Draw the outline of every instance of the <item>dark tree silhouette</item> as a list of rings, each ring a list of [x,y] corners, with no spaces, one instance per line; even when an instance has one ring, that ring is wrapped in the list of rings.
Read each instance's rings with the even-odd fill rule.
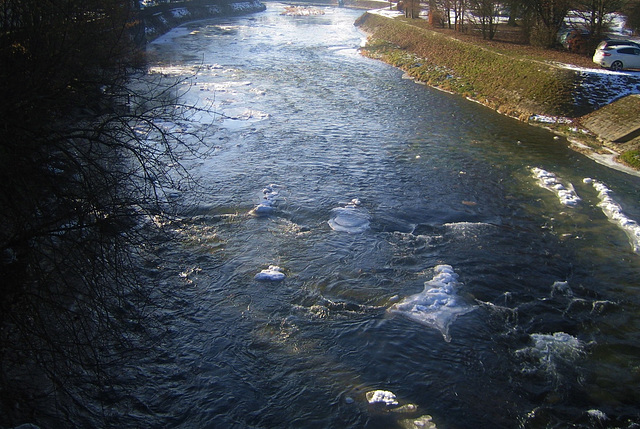
[[[559,31],[562,27],[567,14],[575,5],[575,0],[532,0],[531,5],[535,13],[535,23],[532,35],[532,43],[544,47],[551,47],[557,44],[557,36]]]
[[[470,0],[471,7],[480,23],[481,31],[484,39],[492,40],[495,35],[498,23],[497,18],[497,9],[499,5],[496,0]]]
[[[590,37],[594,49],[604,36],[610,25],[610,13],[620,11],[627,2],[627,0],[576,0],[575,12],[580,18],[585,29],[590,33]]]
[[[405,17],[415,19],[419,18],[421,9],[421,0],[404,0],[403,5]]]
[[[640,33],[640,1],[636,0],[630,0],[625,6],[623,10],[627,17],[627,27],[636,32],[636,33]]]
[[[0,5],[0,223],[0,413],[2,426],[28,422],[45,422],[45,426],[76,425],[76,415],[99,419],[102,411],[86,404],[118,386],[110,378],[111,371],[139,347],[150,347],[162,332],[154,326],[154,307],[150,295],[160,293],[145,277],[145,262],[153,258],[155,245],[168,238],[161,230],[181,192],[194,185],[182,163],[190,157],[203,155],[202,139],[193,133],[171,133],[161,125],[194,111],[187,106],[175,105],[182,84],[151,80],[144,74],[141,48],[135,43],[141,27],[136,20],[134,4],[125,0],[4,0]]]

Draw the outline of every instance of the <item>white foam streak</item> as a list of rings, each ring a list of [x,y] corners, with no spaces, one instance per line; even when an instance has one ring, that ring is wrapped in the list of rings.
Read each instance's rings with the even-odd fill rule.
[[[564,184],[561,179],[554,174],[545,170],[535,167],[531,169],[531,170],[538,181],[539,186],[550,191],[555,193],[562,204],[571,207],[576,206],[581,200],[575,191],[572,183]]]
[[[584,183],[591,184],[599,193],[598,197],[601,201],[598,205],[611,222],[619,226],[627,235],[634,252],[640,254],[640,225],[635,221],[627,217],[624,213],[621,206],[611,197],[611,190],[604,184],[596,180],[589,178],[585,178]]]

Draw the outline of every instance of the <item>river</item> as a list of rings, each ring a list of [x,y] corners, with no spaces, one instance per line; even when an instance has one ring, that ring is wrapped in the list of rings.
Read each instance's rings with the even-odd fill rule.
[[[478,104],[405,80],[401,71],[358,54],[365,36],[352,25],[362,11],[324,7],[322,16],[283,16],[283,4],[269,3],[265,13],[187,24],[148,46],[153,62],[150,76],[183,77],[190,86],[182,101],[209,109],[195,115],[186,127],[207,131],[206,143],[214,149],[210,157],[187,164],[203,185],[176,227],[184,240],[165,250],[167,258],[179,260],[179,269],[158,270],[156,282],[173,287],[174,298],[162,309],[161,318],[167,329],[166,354],[140,357],[130,381],[137,393],[128,417],[144,427],[255,428],[379,428],[414,427],[461,428],[631,427],[640,423],[640,248],[639,239],[640,179],[602,166],[568,148],[568,143],[547,131],[504,117]]]

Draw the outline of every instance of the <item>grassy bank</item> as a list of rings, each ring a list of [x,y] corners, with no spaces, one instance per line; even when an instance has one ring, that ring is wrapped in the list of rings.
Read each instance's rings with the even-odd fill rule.
[[[576,96],[581,89],[578,82],[579,76],[575,71],[553,65],[532,57],[530,49],[523,49],[523,54],[518,54],[518,48],[497,49],[481,40],[462,40],[426,27],[424,21],[399,18],[390,18],[366,12],[355,24],[370,35],[366,47],[361,51],[364,55],[381,60],[405,71],[412,78],[432,86],[464,96],[481,103],[503,114],[546,127],[570,140],[572,148],[602,162],[603,155],[608,159],[607,163],[614,168],[621,164],[640,172],[640,137],[623,144],[601,141],[593,134],[585,131],[581,124],[583,115],[592,111],[593,107],[576,104]],[[554,123],[542,123],[528,121],[533,115],[570,117],[575,120]]]
[[[515,58],[473,43],[455,39],[442,33],[412,25],[411,21],[400,18],[392,19],[378,15],[366,13],[356,21],[356,25],[371,35],[368,43],[363,52],[367,56],[382,60],[406,71],[411,77],[430,85],[462,95],[478,101],[502,113],[524,119],[533,114],[560,116],[576,116],[578,112],[573,100],[573,93],[575,86],[575,72],[533,60]]]

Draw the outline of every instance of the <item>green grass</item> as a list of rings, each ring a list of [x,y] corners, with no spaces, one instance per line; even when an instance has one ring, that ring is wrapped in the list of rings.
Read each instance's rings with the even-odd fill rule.
[[[636,149],[634,150],[630,150],[623,153],[619,157],[619,159],[628,165],[635,169],[640,170],[640,149]]]
[[[372,35],[364,51],[366,55],[380,59],[404,70],[416,79],[477,100],[499,111],[515,116],[527,116],[531,114],[539,114],[572,116],[574,112],[573,100],[574,72],[522,57],[516,57],[488,49],[475,44],[455,39],[444,34],[416,26],[403,19],[390,19],[377,15],[365,14],[356,23]]]

